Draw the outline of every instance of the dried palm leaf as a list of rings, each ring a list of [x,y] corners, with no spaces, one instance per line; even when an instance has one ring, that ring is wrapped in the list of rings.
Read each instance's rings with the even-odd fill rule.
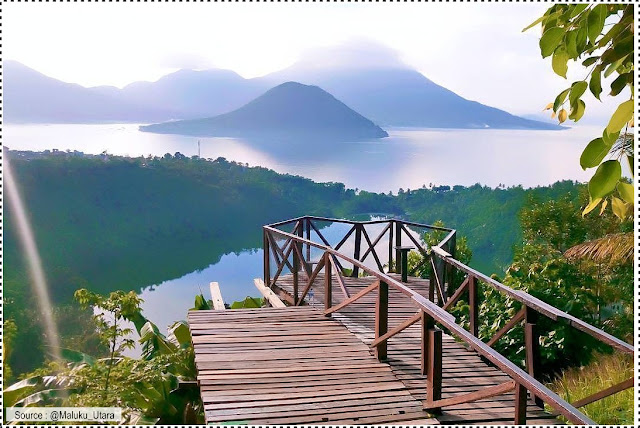
[[[634,235],[632,231],[627,233],[622,233],[610,234],[603,237],[576,245],[570,248],[564,253],[565,257],[573,260],[578,259],[587,258],[600,263],[616,264],[625,263],[631,263],[633,255],[634,245]]]

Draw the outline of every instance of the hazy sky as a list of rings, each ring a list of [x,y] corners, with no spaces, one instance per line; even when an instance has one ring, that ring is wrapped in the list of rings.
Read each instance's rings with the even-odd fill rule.
[[[123,86],[135,80],[154,80],[179,68],[230,68],[245,77],[255,77],[287,67],[311,51],[330,46],[348,46],[355,42],[376,42],[397,51],[400,60],[418,70],[435,82],[465,97],[518,114],[536,113],[570,83],[551,72],[550,60],[541,59],[538,46],[539,28],[522,34],[521,29],[542,14],[548,5],[543,4],[391,3],[332,4],[328,3],[88,3],[4,3],[3,28],[5,58],[19,61],[52,77],[86,86],[105,85]],[[614,105],[596,106],[596,99],[587,99],[587,116],[609,116]],[[368,57],[372,62],[387,60],[372,53]],[[582,70],[576,74],[570,70],[570,78],[582,78]]]

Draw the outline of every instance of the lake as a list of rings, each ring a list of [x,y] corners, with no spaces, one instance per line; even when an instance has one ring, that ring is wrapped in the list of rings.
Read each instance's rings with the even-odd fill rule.
[[[178,152],[190,156],[198,154],[198,140],[202,158],[214,158],[221,157],[255,166],[265,166],[278,172],[299,175],[318,181],[342,182],[348,187],[377,192],[397,192],[399,188],[414,189],[427,185],[471,185],[477,183],[494,187],[500,184],[530,187],[549,184],[562,179],[587,180],[592,172],[581,170],[578,160],[585,145],[603,131],[599,128],[580,127],[559,131],[413,129],[387,128],[390,137],[371,141],[329,143],[303,141],[293,145],[275,141],[255,141],[227,138],[200,138],[184,136],[155,134],[139,132],[137,124],[81,125],[54,124],[50,125],[4,125],[4,142],[10,149],[41,151],[49,149],[74,150],[96,154],[106,151],[111,154],[134,156],[161,155]]]
[[[11,149],[41,151],[53,149],[78,151],[94,154],[106,151],[111,154],[134,156],[161,155],[178,152],[190,156],[198,154],[198,140],[202,157],[214,159],[221,156],[234,161],[271,168],[279,172],[300,175],[319,181],[344,182],[348,187],[380,192],[397,192],[399,188],[414,189],[427,185],[471,185],[477,182],[494,187],[500,184],[529,187],[550,184],[560,179],[587,180],[592,172],[584,172],[577,162],[586,143],[601,132],[599,128],[582,127],[560,131],[399,129],[388,129],[390,137],[379,140],[324,144],[316,142],[299,142],[285,145],[278,141],[255,141],[226,138],[199,138],[138,132],[136,124],[110,124],[106,125],[4,125],[4,144]],[[201,291],[209,298],[209,281],[219,281],[226,302],[258,294],[252,279],[262,276],[262,250],[256,249],[235,254],[229,251],[216,263],[202,270],[144,288],[141,293],[145,314],[162,329],[174,320],[185,319],[187,309],[193,306],[193,297]],[[322,231],[332,243],[343,235],[342,225],[334,225]]]

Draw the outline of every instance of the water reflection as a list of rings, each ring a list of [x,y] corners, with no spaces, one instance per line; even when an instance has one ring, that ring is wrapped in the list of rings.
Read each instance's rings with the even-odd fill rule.
[[[218,138],[201,138],[186,136],[154,134],[139,132],[136,125],[128,124],[106,125],[9,125],[5,127],[6,144],[13,149],[41,151],[54,148],[95,153],[107,152],[113,154],[135,156],[181,152],[188,156],[197,155],[200,140],[201,156],[207,158],[221,157],[255,166],[264,166],[280,172],[300,175],[319,181],[336,181],[345,183],[348,187],[380,192],[396,191],[400,188],[417,188],[430,183],[471,185],[477,182],[494,187],[498,184],[532,186],[549,184],[561,179],[587,180],[591,172],[582,171],[577,161],[586,143],[601,132],[598,128],[582,127],[561,131],[478,130],[388,129],[390,137],[380,140],[331,143],[309,139],[300,141]]]

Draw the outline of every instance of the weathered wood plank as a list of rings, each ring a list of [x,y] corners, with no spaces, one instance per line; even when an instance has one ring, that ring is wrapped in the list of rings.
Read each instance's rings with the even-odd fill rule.
[[[210,282],[210,291],[214,310],[225,310],[226,308],[224,302],[218,282]]]
[[[269,303],[272,307],[281,308],[287,307],[277,296],[272,290],[266,287],[262,279],[256,278],[253,283],[263,296]]]

